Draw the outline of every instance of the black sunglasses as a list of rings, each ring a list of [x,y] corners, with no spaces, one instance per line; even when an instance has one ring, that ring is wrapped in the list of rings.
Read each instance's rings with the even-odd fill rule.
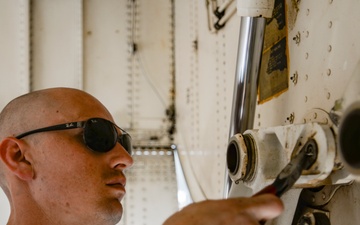
[[[109,151],[114,148],[114,147],[118,141],[131,156],[132,151],[131,138],[129,134],[125,131],[112,122],[102,118],[91,118],[85,121],[73,122],[51,126],[33,130],[24,133],[15,137],[20,139],[31,134],[42,132],[51,131],[71,129],[80,128],[84,129],[83,135],[83,139],[87,147],[96,152],[104,153]],[[121,134],[119,135],[116,128],[121,129]]]

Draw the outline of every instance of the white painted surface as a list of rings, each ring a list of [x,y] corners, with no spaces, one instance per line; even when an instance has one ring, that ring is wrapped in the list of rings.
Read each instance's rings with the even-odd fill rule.
[[[175,9],[180,13],[176,13],[175,25],[176,33],[176,60],[177,116],[178,142],[179,154],[185,166],[185,174],[188,180],[194,201],[202,200],[206,198],[218,198],[222,197],[225,167],[225,158],[229,129],[233,85],[238,37],[239,17],[233,17],[226,25],[226,29],[214,34],[208,29],[207,22],[206,5],[195,1],[176,1]]]
[[[29,89],[29,12],[29,4],[27,0],[19,0],[9,1],[1,0],[0,14],[2,19],[0,19],[0,30],[2,35],[0,35],[0,87],[1,93],[0,104],[0,108],[4,107],[7,102],[16,96],[26,93]],[[5,34],[12,34],[10,35],[3,35]]]
[[[105,4],[101,1],[85,1],[84,6],[84,15],[85,19],[84,32],[84,86],[85,90],[96,96],[107,106],[117,122],[125,128],[139,130],[166,129],[165,116],[165,110],[170,104],[170,90],[172,83],[171,71],[173,70],[172,48],[172,38],[171,5],[169,1],[157,1],[157,5],[146,1],[119,1],[111,0]],[[131,49],[132,43],[137,44],[137,51],[132,53]]]
[[[182,12],[177,14],[176,33],[176,62],[182,62],[176,64],[177,80],[178,146],[182,159],[187,162],[185,170],[195,200],[207,198],[220,198],[223,182],[222,175],[225,168],[225,156],[230,120],[230,111],[236,55],[239,22],[239,18],[233,18],[226,24],[225,28],[213,34],[207,30],[206,14],[206,5],[189,0],[176,2],[176,8]],[[358,15],[357,10],[360,6],[358,1],[341,1],[337,0],[323,1],[292,1],[287,2],[289,12],[288,17],[288,27],[289,87],[287,91],[256,107],[254,128],[269,127],[290,124],[289,116],[294,115],[294,123],[303,123],[315,107],[329,112],[334,105],[335,101],[341,97],[360,56]],[[359,204],[351,200],[353,194],[360,195],[358,185],[354,186],[348,193],[341,192],[342,197],[352,203],[352,207],[342,214],[347,215],[347,223],[352,224],[356,220]],[[300,43],[296,44],[293,38],[300,32]],[[298,76],[297,83],[292,82],[291,78],[296,72]],[[193,40],[197,41],[198,50],[193,47]],[[274,224],[289,224],[284,220]],[[332,203],[328,210],[335,207],[336,203]],[[295,7],[291,5],[295,2],[300,3]],[[286,198],[287,201],[295,201],[290,198]],[[341,214],[337,210],[336,215]]]
[[[33,2],[31,10],[32,15],[32,33],[31,54],[32,60],[31,64],[32,68],[32,89],[35,90],[51,87],[61,86],[78,88],[82,89],[83,61],[83,36],[82,29],[83,31],[82,0],[76,0],[54,1],[40,0]]]

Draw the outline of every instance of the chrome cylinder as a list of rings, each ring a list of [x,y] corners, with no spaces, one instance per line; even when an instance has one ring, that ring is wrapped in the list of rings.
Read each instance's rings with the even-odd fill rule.
[[[235,78],[230,126],[229,139],[236,133],[242,133],[248,129],[253,128],[255,109],[257,98],[257,91],[261,60],[263,45],[266,19],[261,17],[242,17],[241,19],[239,41],[238,48],[237,65]],[[226,169],[224,195],[227,199],[231,185],[231,181],[229,178],[228,172]]]

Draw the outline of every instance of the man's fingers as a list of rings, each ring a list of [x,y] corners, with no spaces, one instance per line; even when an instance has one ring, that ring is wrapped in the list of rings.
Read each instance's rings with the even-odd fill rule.
[[[265,194],[254,197],[244,197],[215,200],[207,200],[200,202],[191,204],[181,210],[173,215],[165,221],[164,225],[184,225],[182,224],[200,225],[204,224],[211,225],[239,224],[246,225],[258,225],[259,221],[270,220],[278,216],[282,212],[284,207],[282,201],[277,197],[271,194]]]
[[[284,209],[284,206],[281,200],[276,196],[272,194],[264,194],[258,196],[252,197],[252,205],[246,210],[249,214],[253,215],[253,217],[259,221],[262,220],[269,220],[274,218],[280,215]]]

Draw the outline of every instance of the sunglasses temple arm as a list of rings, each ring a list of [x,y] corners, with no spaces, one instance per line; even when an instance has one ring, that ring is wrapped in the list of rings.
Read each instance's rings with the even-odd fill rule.
[[[44,132],[49,131],[64,130],[78,128],[82,128],[83,126],[83,122],[71,122],[73,123],[68,123],[64,124],[56,125],[48,127],[37,129],[30,131],[24,133],[17,136],[15,137],[18,139],[20,139],[26,136],[36,133]]]

